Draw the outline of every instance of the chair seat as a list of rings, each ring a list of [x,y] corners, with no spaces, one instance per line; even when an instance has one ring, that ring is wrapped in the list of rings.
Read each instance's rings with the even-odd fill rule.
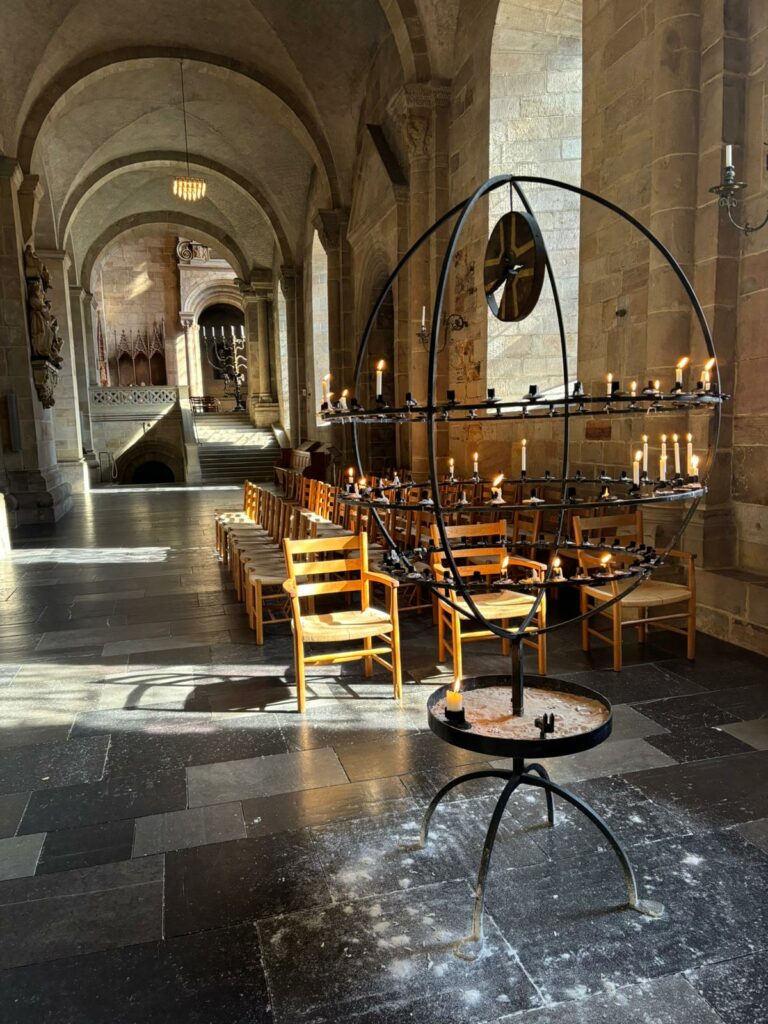
[[[393,627],[391,617],[385,610],[373,607],[361,610],[352,610],[348,609],[317,615],[302,615],[301,620],[304,642],[335,642],[359,639],[371,636],[390,633]]]
[[[525,616],[533,604],[535,599],[532,595],[518,594],[508,591],[473,594],[472,599],[485,618],[491,620],[520,617]],[[466,616],[471,615],[467,603],[461,598],[456,598],[455,603],[462,610],[466,610]]]
[[[624,607],[640,608],[673,604],[689,600],[691,593],[689,589],[683,585],[654,580],[641,582],[632,592],[622,599],[621,604]],[[604,587],[585,587],[586,593],[597,600],[602,601],[608,600],[613,596],[611,586]],[[626,589],[630,584],[621,584],[620,590]]]

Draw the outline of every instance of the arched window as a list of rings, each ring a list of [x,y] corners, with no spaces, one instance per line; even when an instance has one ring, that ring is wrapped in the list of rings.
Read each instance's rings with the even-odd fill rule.
[[[311,400],[317,416],[316,424],[323,425],[319,415],[319,410],[322,399],[322,377],[330,371],[329,342],[328,279],[328,266],[327,255],[316,231],[313,238],[311,258],[311,310],[312,314],[311,339],[314,390]]]
[[[491,57],[490,139],[489,174],[509,173],[530,174],[581,184],[581,114],[582,92],[581,36],[581,1],[563,0],[558,4],[533,0],[499,0]],[[527,391],[528,384],[537,384],[541,391],[562,386],[562,365],[554,311],[546,285],[539,305],[529,317],[519,323],[504,323],[489,315],[487,370],[488,384],[502,395],[514,395]],[[564,313],[570,364],[576,366],[578,318],[579,197],[547,187],[529,185],[524,188],[537,216],[553,266]],[[491,226],[508,207],[508,194],[502,188],[495,193],[489,210]]]

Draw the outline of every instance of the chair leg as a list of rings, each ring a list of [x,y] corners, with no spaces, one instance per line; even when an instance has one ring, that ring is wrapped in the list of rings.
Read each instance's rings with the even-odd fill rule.
[[[644,644],[647,639],[647,627],[644,622],[637,625],[638,641],[640,644]],[[639,617],[643,619],[647,618],[647,609],[645,608],[639,610]]]
[[[373,673],[373,661],[372,657],[364,657],[364,674],[366,678],[370,678]],[[366,650],[370,649],[373,645],[373,637],[365,637],[363,641],[363,645]]]
[[[613,670],[620,673],[622,666],[622,614],[620,601],[611,607],[612,629],[613,663]]]
[[[392,649],[391,654],[394,698],[399,701],[402,697],[402,677],[400,647],[399,622],[398,617],[397,604],[393,600],[392,607],[393,630],[391,635]]]
[[[438,629],[438,662],[442,663],[444,657],[445,641],[445,616],[441,607],[438,612],[438,617],[437,621]]]
[[[453,671],[453,680],[455,684],[461,681],[463,673],[463,667],[462,648],[460,619],[456,613],[452,613],[452,649]]]
[[[255,632],[255,643],[260,646],[264,644],[263,627],[263,593],[261,580],[254,580],[253,596]]]
[[[299,714],[304,713],[306,704],[305,685],[305,665],[303,645],[294,635],[295,666],[297,689],[297,705]]]
[[[590,649],[589,619],[583,619],[581,625],[581,640],[582,650],[587,653]],[[580,595],[580,612],[582,615],[589,610],[589,602],[588,595],[582,592]]]
[[[696,607],[695,598],[689,602],[689,612],[687,620],[687,656],[688,660],[695,660],[696,636]]]

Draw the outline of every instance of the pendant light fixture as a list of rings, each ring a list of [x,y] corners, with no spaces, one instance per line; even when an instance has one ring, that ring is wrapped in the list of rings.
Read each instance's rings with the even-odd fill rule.
[[[206,196],[207,184],[204,179],[192,176],[190,171],[188,137],[184,84],[183,60],[180,60],[181,93],[184,128],[186,164],[187,170],[186,175],[176,176],[173,181],[173,194],[186,201],[197,202]]]

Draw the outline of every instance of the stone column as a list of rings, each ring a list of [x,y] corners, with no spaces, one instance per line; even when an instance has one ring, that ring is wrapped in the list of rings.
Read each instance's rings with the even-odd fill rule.
[[[184,382],[188,385],[190,397],[203,395],[202,372],[198,331],[192,313],[182,312],[178,316],[184,332],[184,348],[185,354],[184,365],[180,365],[180,373],[184,373]]]
[[[59,371],[54,420],[57,459],[60,470],[75,491],[82,491],[86,486],[87,476],[83,456],[83,445],[80,414],[79,386],[67,271],[71,262],[66,250],[37,250],[38,255],[48,267],[51,279],[51,287],[48,293],[53,313],[58,320],[60,334],[64,342],[62,352],[63,364]]]
[[[271,388],[270,357],[269,304],[271,300],[271,293],[259,292],[256,305],[257,333],[258,359],[258,395],[260,403],[272,403],[276,400]]]
[[[290,397],[290,413],[294,447],[298,446],[307,435],[307,402],[301,400],[302,385],[299,383],[305,380],[304,371],[303,305],[302,272],[293,267],[280,266],[280,283],[286,303],[286,327],[288,354]]]
[[[22,253],[24,238],[18,196],[22,178],[21,170],[14,159],[0,155],[0,376],[4,385],[4,394],[0,404],[0,418],[3,422],[3,435],[9,438],[9,446],[1,453],[0,482],[5,490],[9,521],[12,526],[57,520],[71,508],[71,490],[57,467],[52,410],[42,406],[33,377],[30,359],[31,355]]]
[[[86,317],[86,308],[90,307],[91,295],[79,285],[70,286],[70,304],[75,352],[82,441],[86,459],[89,465],[96,465],[98,461],[94,451],[90,403],[90,388],[94,383],[91,370],[92,356],[91,351],[93,346],[90,321]]]
[[[248,374],[249,416],[255,425],[270,425],[277,417],[279,412],[275,396],[272,392],[270,366],[271,362],[269,320],[269,304],[272,298],[273,281],[271,271],[254,271],[249,281],[238,279],[237,283],[242,297],[248,362]]]

